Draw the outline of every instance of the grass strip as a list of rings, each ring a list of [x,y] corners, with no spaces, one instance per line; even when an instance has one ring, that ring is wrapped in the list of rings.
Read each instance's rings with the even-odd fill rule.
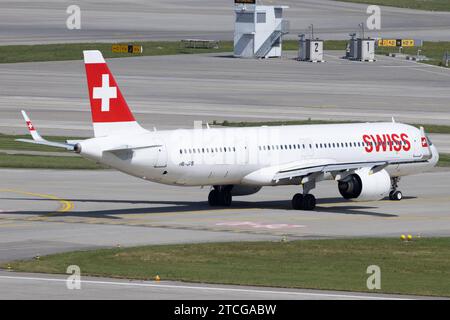
[[[98,164],[92,161],[79,157],[44,156],[38,155],[23,155],[19,154],[11,155],[3,153],[2,154],[0,149],[0,168],[30,168],[53,169],[105,169],[106,167]]]
[[[211,283],[339,290],[358,291],[367,291],[366,282],[369,275],[365,273],[369,265],[378,265],[381,269],[381,292],[424,295],[450,296],[450,251],[450,238],[416,238],[412,241],[404,242],[394,238],[381,238],[366,239],[310,240],[283,242],[249,242],[164,245],[82,251],[59,254],[42,257],[38,260],[17,261],[9,264],[14,271],[53,273],[65,273],[67,266],[75,264],[79,266],[83,275],[139,279],[151,279],[157,274],[164,280],[172,280]],[[8,264],[2,264],[4,269]]]
[[[343,2],[360,3],[374,5],[392,6],[393,7],[405,8],[422,10],[433,11],[450,11],[450,1],[446,0],[337,0]]]

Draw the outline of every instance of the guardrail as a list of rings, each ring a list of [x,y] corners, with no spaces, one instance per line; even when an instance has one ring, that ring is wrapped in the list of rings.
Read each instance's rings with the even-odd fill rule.
[[[180,44],[181,48],[192,48],[213,49],[218,49],[219,47],[219,41],[212,40],[192,39],[183,39]]]

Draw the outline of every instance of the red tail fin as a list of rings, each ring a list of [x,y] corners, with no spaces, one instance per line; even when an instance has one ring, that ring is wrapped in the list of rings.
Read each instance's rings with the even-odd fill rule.
[[[100,51],[96,50],[83,51],[91,107],[92,119],[94,126],[95,136],[103,136],[122,133],[133,133],[137,130],[142,131],[143,129],[138,125],[123,96]]]

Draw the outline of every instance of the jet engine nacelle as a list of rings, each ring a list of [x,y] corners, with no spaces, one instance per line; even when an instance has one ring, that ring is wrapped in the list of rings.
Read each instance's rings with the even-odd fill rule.
[[[339,193],[346,199],[352,199],[358,201],[372,201],[379,200],[388,195],[391,189],[391,182],[389,174],[384,170],[371,174],[369,168],[362,168],[347,176],[338,182]]]
[[[262,187],[260,186],[239,185],[238,185],[234,185],[232,189],[231,190],[231,195],[234,196],[241,196],[250,195],[258,192]]]

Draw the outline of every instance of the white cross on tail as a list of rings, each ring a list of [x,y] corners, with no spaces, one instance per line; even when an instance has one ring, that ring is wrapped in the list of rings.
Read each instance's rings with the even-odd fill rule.
[[[101,99],[101,111],[104,112],[108,112],[110,109],[110,99],[117,98],[117,87],[110,87],[109,82],[109,74],[102,74],[102,86],[100,87],[94,87],[93,90],[93,98],[96,99]]]

